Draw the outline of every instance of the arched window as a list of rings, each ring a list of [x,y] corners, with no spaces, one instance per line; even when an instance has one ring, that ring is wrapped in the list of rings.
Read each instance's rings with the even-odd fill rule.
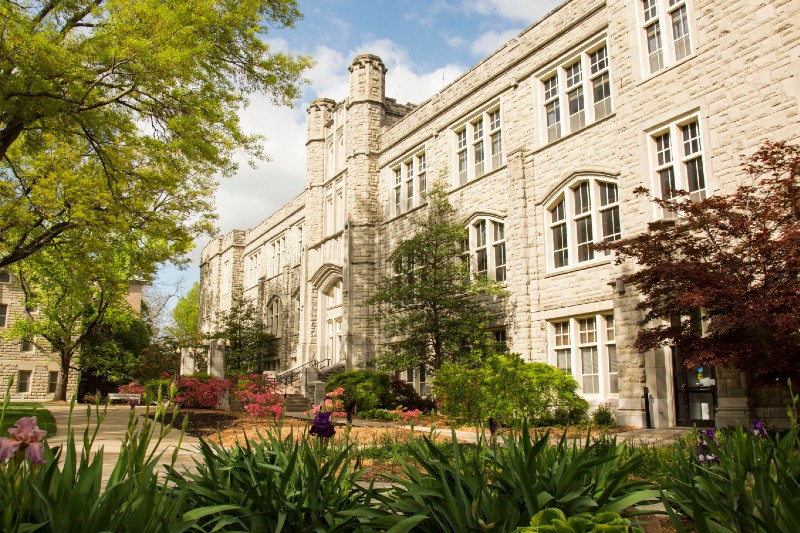
[[[551,270],[584,263],[598,258],[591,245],[595,241],[613,241],[621,238],[618,189],[615,181],[592,178],[585,178],[575,181],[558,194],[548,207],[546,216],[548,238],[549,258],[548,263]]]
[[[11,277],[9,273],[4,271],[0,273],[0,283],[10,283],[11,279]]]
[[[469,238],[471,258],[471,270],[478,276],[498,281],[506,281],[506,251],[504,222],[493,218],[480,218],[473,221],[469,228]]]
[[[270,333],[277,337],[281,337],[281,302],[279,298],[274,298],[270,303],[267,309],[267,328]]]

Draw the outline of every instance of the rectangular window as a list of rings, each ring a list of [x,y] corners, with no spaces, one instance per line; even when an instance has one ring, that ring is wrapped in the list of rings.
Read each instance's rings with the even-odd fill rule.
[[[643,49],[647,52],[644,66],[648,74],[652,75],[692,54],[692,46],[690,34],[690,21],[691,17],[686,0],[642,0],[640,14],[642,42]]]
[[[613,315],[605,315],[606,325],[606,336],[605,343],[608,360],[609,390],[609,394],[618,394],[618,365],[615,340],[615,328]]]
[[[59,373],[58,371],[50,371],[49,374],[48,389],[48,393],[52,394],[56,392],[57,385]]]
[[[29,393],[31,390],[31,381],[32,371],[28,371],[20,370],[18,373],[18,383],[17,392],[22,393]]]
[[[553,323],[555,343],[556,366],[560,369],[570,373],[572,369],[571,358],[571,347],[569,321]]]
[[[499,222],[493,222],[492,224],[494,229],[493,236],[495,279],[497,281],[506,281],[506,248],[504,240],[504,224]]]
[[[397,168],[395,171],[394,199],[395,209],[394,214],[397,215],[401,214],[401,192],[402,178],[401,169]]]
[[[551,210],[551,218],[552,222],[551,227],[553,243],[554,266],[558,268],[568,265],[568,247],[567,228],[565,214],[565,201],[564,199]]]
[[[459,129],[455,130],[456,158],[458,185],[462,185],[473,179],[478,178],[502,165],[502,141],[500,109],[495,109],[475,116]]]
[[[550,73],[542,79],[546,142],[552,142],[569,133],[575,132],[596,121],[608,116],[612,112],[611,73],[608,51],[604,42],[582,52],[557,68],[555,73]],[[562,114],[568,118],[565,122],[561,120]],[[585,101],[590,97],[590,102]]]
[[[670,125],[664,130],[651,134],[652,144],[652,159],[654,182],[654,189],[658,190],[662,199],[672,199],[678,190],[687,192],[691,201],[700,201],[706,198],[707,191],[704,158],[702,147],[700,122],[695,116],[687,120],[679,121]],[[663,217],[670,217],[674,215],[662,211]]]
[[[6,327],[7,323],[8,304],[0,304],[0,327]]]
[[[619,211],[617,185],[612,183],[604,183],[600,182],[600,210],[603,242],[614,241],[621,239],[621,229]],[[609,255],[611,250],[606,250],[604,255]]]
[[[486,221],[481,221],[475,225],[476,243],[476,272],[478,276],[486,277],[488,266],[487,261],[486,238]]]
[[[471,247],[466,248],[466,259],[472,258],[471,272],[476,276],[502,281],[506,281],[506,249],[504,231],[504,223],[497,220],[482,218],[472,223],[468,228],[470,234],[467,244],[471,243]]]
[[[419,192],[421,200],[420,203],[421,203],[425,196],[427,191],[426,172],[426,153],[421,153],[423,154],[419,155],[417,160],[418,168]]]
[[[406,164],[406,210],[411,210],[414,206],[414,164]]]
[[[612,313],[600,314],[557,320],[550,323],[552,343],[550,358],[554,365],[573,374],[580,385],[583,394],[605,396],[618,393],[618,369],[614,330],[614,318]],[[578,367],[572,370],[573,353]]]
[[[575,222],[577,242],[577,261],[581,262],[593,259],[594,255],[591,245],[593,241],[593,231],[592,224],[590,186],[589,182],[584,182],[574,189],[575,213]]]
[[[21,351],[24,352],[30,352],[34,351],[35,347],[33,342],[29,339],[27,339],[22,341],[21,346]]]

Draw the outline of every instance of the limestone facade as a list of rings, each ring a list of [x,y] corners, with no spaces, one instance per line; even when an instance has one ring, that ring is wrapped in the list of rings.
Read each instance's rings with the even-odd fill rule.
[[[641,185],[659,194],[664,179],[698,197],[732,191],[741,177],[740,162],[766,140],[800,141],[800,4],[789,0],[755,3],[745,0],[568,0],[421,105],[401,105],[385,95],[385,66],[376,55],[357,56],[350,67],[350,94],[342,103],[318,98],[308,107],[306,190],[252,230],[234,231],[206,245],[201,257],[202,329],[209,333],[237,291],[257,303],[280,338],[280,355],[272,369],[283,370],[314,360],[358,368],[381,351],[381,329],[366,301],[397,244],[408,235],[414,217],[425,210],[424,192],[439,175],[446,177],[450,200],[469,229],[473,267],[503,281],[511,294],[507,322],[497,327],[511,351],[570,370],[591,405],[613,404],[619,424],[645,425],[645,386],[654,427],[691,423],[728,424],[743,417],[744,377],[735,372],[692,369],[687,378],[669,350],[640,354],[632,346],[637,328],[639,294],[619,281],[635,264],[615,265],[610,255],[592,254],[587,242],[634,235],[665,215],[632,191]],[[699,387],[689,398],[682,385]]]

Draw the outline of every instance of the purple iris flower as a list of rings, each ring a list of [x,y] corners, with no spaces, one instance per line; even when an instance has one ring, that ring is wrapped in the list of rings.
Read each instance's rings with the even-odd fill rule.
[[[311,424],[311,428],[310,433],[321,438],[331,438],[335,433],[335,429],[333,424],[330,419],[332,414],[329,410],[324,412],[320,411],[316,415]]]
[[[758,438],[766,438],[768,435],[767,431],[766,431],[764,422],[760,419],[753,419],[751,426],[751,431],[754,436]]]

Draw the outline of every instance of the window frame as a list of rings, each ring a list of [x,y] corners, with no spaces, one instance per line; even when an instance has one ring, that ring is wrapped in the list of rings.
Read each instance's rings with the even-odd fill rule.
[[[622,233],[620,206],[619,183],[616,177],[597,175],[582,175],[571,180],[556,192],[544,207],[544,213],[546,240],[547,272],[556,272],[601,261],[610,255],[610,251],[598,252],[593,250],[592,243],[620,240]],[[611,228],[616,232],[607,234],[605,223],[607,218],[611,218]],[[611,195],[602,192],[611,190],[612,185],[616,192],[611,202]],[[588,198],[583,198],[579,191],[588,191]]]
[[[467,228],[469,248],[470,266],[470,271],[473,276],[482,277],[503,283],[507,282],[508,274],[507,247],[505,233],[505,219],[494,216],[481,216],[472,218]],[[504,262],[498,265],[498,250],[502,250],[501,255]],[[485,264],[485,269],[480,269],[481,263],[481,252],[483,252],[483,260]]]
[[[267,328],[270,333],[277,338],[281,338],[282,322],[282,303],[280,297],[273,297],[270,301],[267,307]]]
[[[576,315],[548,320],[548,363],[572,375],[578,384],[581,395],[593,399],[600,399],[618,397],[619,387],[618,360],[613,373],[611,363],[612,346],[615,361],[616,359],[616,339],[614,313],[610,310],[600,312]],[[585,372],[586,368],[583,363],[583,357],[590,349],[595,349],[595,355],[589,372]],[[594,329],[590,330],[580,328],[582,323],[592,325]],[[592,387],[585,386],[591,381]],[[589,388],[594,392],[586,392]]]
[[[9,305],[5,303],[0,303],[0,328],[5,328],[8,324],[8,311]]]
[[[502,102],[497,101],[451,128],[452,149],[453,187],[460,187],[502,167],[506,161],[504,153],[505,148],[502,134],[504,118]]]
[[[48,394],[55,394],[57,387],[59,371],[48,371]]]
[[[7,271],[0,271],[0,283],[5,284],[10,284],[12,280],[11,273]]]
[[[390,209],[390,216],[397,217],[427,203],[427,162],[426,151],[423,147],[402,158],[397,164],[390,166],[390,197],[389,201]]]
[[[591,41],[577,51],[563,57],[537,76],[539,90],[541,121],[542,127],[540,136],[542,145],[548,145],[585,128],[613,114],[615,109],[615,93],[612,74],[613,70],[607,39],[603,37]],[[599,94],[604,96],[598,99]]]
[[[17,393],[30,393],[32,389],[32,384],[33,370],[27,370],[19,369],[17,372]],[[27,383],[27,387],[23,390],[23,383]],[[23,380],[23,374],[27,375],[26,376],[26,380]]]
[[[323,202],[324,216],[324,235],[328,236],[336,234],[344,229],[345,221],[344,177],[340,177],[326,184],[324,188],[324,198]]]
[[[686,60],[694,55],[697,47],[694,31],[694,7],[691,0],[636,0],[636,14],[638,39],[641,52],[642,79],[646,79],[666,70],[671,66]],[[683,11],[683,16],[678,20],[675,15]],[[658,49],[654,47],[657,41]]]
[[[698,114],[692,113],[647,132],[648,160],[651,188],[657,197],[664,199],[675,198],[674,194],[665,195],[665,178],[675,186],[669,191],[683,191],[689,194],[688,198],[694,202],[702,200],[710,196],[708,155],[706,150],[707,144],[705,134],[704,122]],[[674,219],[675,213],[654,205],[656,219]],[[694,175],[697,188],[692,191],[692,172],[689,165],[696,165],[699,160],[700,167],[695,166]],[[695,135],[691,136],[691,127],[695,126]],[[669,145],[667,148],[664,139],[669,139]]]

